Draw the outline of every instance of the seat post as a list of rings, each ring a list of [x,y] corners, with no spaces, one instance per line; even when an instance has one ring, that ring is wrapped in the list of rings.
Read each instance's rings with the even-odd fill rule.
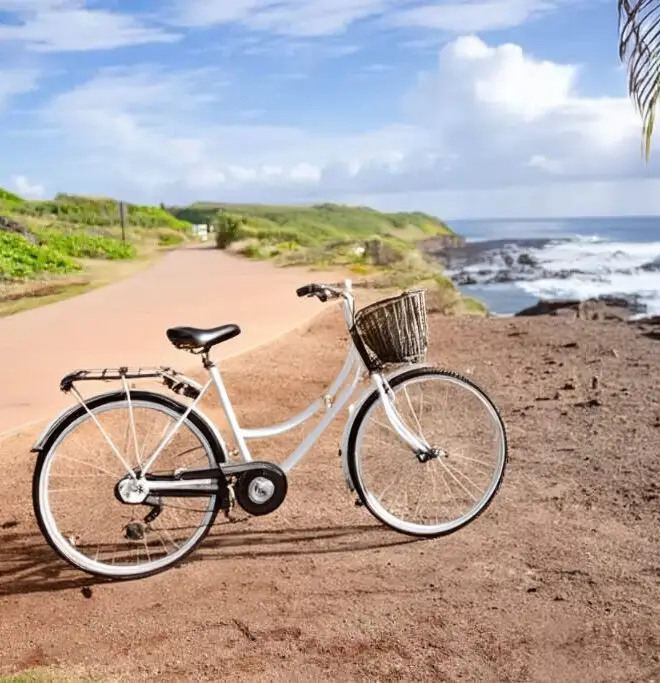
[[[201,353],[203,366],[207,370],[209,370],[216,365],[214,361],[209,358],[210,348],[205,347]]]

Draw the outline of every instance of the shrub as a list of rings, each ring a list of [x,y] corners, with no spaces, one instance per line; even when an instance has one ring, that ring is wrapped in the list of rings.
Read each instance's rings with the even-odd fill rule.
[[[81,265],[66,255],[46,245],[36,245],[31,243],[19,234],[0,232],[0,279],[24,279],[32,277],[40,273],[49,273],[64,274],[81,270]]]
[[[63,194],[58,194],[54,200],[38,201],[21,201],[12,205],[12,210],[17,214],[39,218],[52,218],[69,223],[88,226],[115,226],[120,224],[119,203],[113,199],[88,197]],[[128,226],[148,228],[167,227],[181,231],[189,230],[190,224],[157,207],[134,205],[126,203]]]
[[[240,217],[222,212],[217,214],[213,222],[216,238],[216,246],[221,249],[225,249],[228,245],[242,237],[242,231],[243,221]]]
[[[17,195],[6,190],[0,187],[0,201],[6,201],[10,202],[19,203],[23,202],[23,199]]]
[[[185,239],[183,235],[178,232],[160,231],[158,234],[158,246],[175,246],[181,244]]]
[[[267,257],[267,255],[262,245],[258,243],[248,243],[244,248],[242,252],[243,255],[249,258],[258,259],[263,259]]]
[[[137,254],[135,246],[129,243],[125,243],[113,238],[82,233],[63,233],[48,230],[40,233],[41,241],[49,247],[69,256],[80,258],[119,260],[135,258]]]

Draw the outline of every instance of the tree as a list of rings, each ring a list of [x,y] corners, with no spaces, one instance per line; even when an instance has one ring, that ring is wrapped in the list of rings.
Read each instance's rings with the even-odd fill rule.
[[[618,0],[619,26],[619,55],[621,60],[626,63],[628,74],[628,91],[642,119],[642,142],[644,154],[647,162],[649,158],[656,113],[660,96],[660,0]]]

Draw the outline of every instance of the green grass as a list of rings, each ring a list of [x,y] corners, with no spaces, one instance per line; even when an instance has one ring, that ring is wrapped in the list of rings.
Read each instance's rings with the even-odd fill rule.
[[[66,231],[50,228],[42,230],[33,230],[43,243],[50,248],[68,256],[76,258],[89,258],[115,260],[133,259],[138,255],[135,245],[107,236],[87,234],[79,231]]]
[[[251,259],[271,260],[278,266],[305,266],[315,269],[344,269],[369,286],[384,290],[409,288],[421,284],[428,287],[434,310],[456,315],[459,310],[471,314],[482,314],[483,305],[472,300],[463,302],[463,298],[450,280],[444,276],[441,266],[431,257],[422,253],[417,247],[419,242],[432,237],[445,236],[461,239],[440,218],[421,212],[382,213],[368,207],[354,207],[328,203],[309,206],[230,204],[200,202],[190,206],[170,209],[177,217],[196,223],[212,223],[215,227],[218,246]],[[371,251],[367,245],[380,243],[379,250]]]
[[[440,266],[417,249],[418,242],[428,238],[442,236],[460,239],[445,223],[435,216],[420,212],[381,212],[368,207],[326,203],[309,206],[300,206],[199,202],[186,207],[158,207],[127,204],[128,223],[122,236],[118,202],[112,199],[61,194],[48,201],[25,200],[0,188],[0,213],[26,226],[39,241],[36,245],[20,235],[0,232],[0,283],[45,279],[47,284],[53,275],[67,276],[81,272],[81,260],[105,262],[133,261],[148,252],[177,246],[190,237],[192,223],[212,223],[218,246],[252,259],[270,260],[279,266],[306,266],[314,269],[339,268],[371,281],[375,287],[407,288],[422,282],[443,293],[443,305],[459,296],[451,282],[444,278]],[[56,292],[48,288],[48,297],[60,297],[84,287],[95,286],[93,277],[83,285],[76,281]],[[479,313],[478,302],[462,305],[466,313]],[[12,295],[11,310],[21,306]]]
[[[3,190],[0,194],[0,213],[13,214],[17,220],[28,218],[45,219],[83,226],[111,226],[120,224],[119,204],[116,200],[105,198],[93,198],[73,195],[59,194],[52,200],[39,201],[22,199]],[[143,228],[159,228],[166,227],[181,231],[188,231],[190,227],[188,223],[177,218],[163,208],[157,207],[127,204],[127,218],[131,226]]]
[[[271,244],[294,244],[300,247],[317,247],[338,241],[363,240],[378,236],[402,244],[409,244],[429,237],[452,233],[451,229],[438,218],[418,212],[406,213],[383,213],[367,207],[355,207],[333,204],[320,204],[312,206],[277,206],[273,205],[196,203],[188,207],[171,207],[172,213],[179,218],[194,223],[209,223],[217,219],[219,215],[226,214],[242,221],[240,239],[251,238]]]
[[[38,273],[59,274],[73,273],[81,269],[80,265],[66,254],[46,245],[37,245],[33,244],[19,234],[0,232],[0,278],[12,280],[28,278]]]
[[[23,202],[22,198],[17,195],[10,192],[0,187],[0,201],[15,203],[21,203]]]
[[[177,215],[190,221],[214,224],[217,246],[253,259],[272,259],[280,266],[359,267],[370,264],[369,254],[359,253],[367,242],[379,241],[388,263],[378,262],[379,266],[404,260],[407,253],[415,252],[417,243],[427,238],[448,235],[458,238],[448,226],[438,218],[420,212],[402,213],[383,213],[370,208],[329,204],[301,207],[243,204],[238,205],[202,203],[183,208],[170,209]]]
[[[17,222],[26,228],[34,240],[17,233],[0,231],[0,318],[65,299],[130,276],[150,264],[164,252],[192,238],[189,224],[173,216],[162,207],[127,205],[128,221],[122,234],[117,201],[108,199],[59,195],[50,201],[28,201],[0,188],[0,215]]]
[[[18,196],[0,188],[0,215],[16,221],[26,227],[38,241],[36,245],[21,235],[0,231],[0,282],[27,281],[47,277],[55,274],[64,275],[81,271],[80,259],[92,259],[112,261],[132,260],[153,251],[153,247],[168,248],[179,245],[187,239],[190,233],[190,225],[174,216],[163,208],[126,204],[128,219],[124,237],[120,224],[119,204],[116,200],[59,194],[53,200],[41,201],[24,200]]]

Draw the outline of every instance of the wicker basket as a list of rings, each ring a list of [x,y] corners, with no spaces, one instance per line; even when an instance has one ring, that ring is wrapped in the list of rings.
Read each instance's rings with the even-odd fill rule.
[[[415,363],[425,360],[428,344],[428,328],[425,295],[426,289],[416,289],[407,291],[397,296],[378,301],[357,311],[355,315],[355,323],[350,332],[357,349],[370,372],[375,372],[390,364]]]

